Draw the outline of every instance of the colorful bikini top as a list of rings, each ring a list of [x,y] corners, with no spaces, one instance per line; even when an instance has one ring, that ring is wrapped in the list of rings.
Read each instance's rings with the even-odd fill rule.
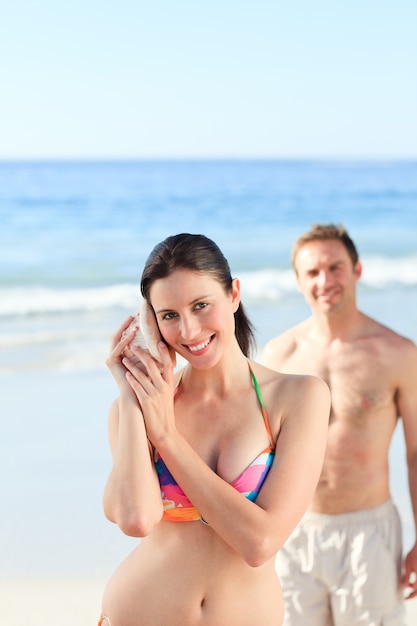
[[[252,462],[231,484],[235,489],[251,501],[255,500],[265,480],[273,461],[275,450],[275,446],[268,418],[257,379],[248,361],[253,382],[263,417],[266,430],[271,444],[255,458]],[[163,519],[167,521],[177,522],[204,521],[199,513],[172,476],[159,453],[155,450],[154,459],[160,486],[164,510]],[[180,380],[175,391],[177,392]]]

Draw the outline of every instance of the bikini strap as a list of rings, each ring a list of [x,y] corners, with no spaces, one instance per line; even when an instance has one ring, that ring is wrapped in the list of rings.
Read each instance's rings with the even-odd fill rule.
[[[275,444],[270,425],[266,409],[264,403],[261,391],[257,379],[249,361],[248,360],[248,364],[252,379],[256,394],[260,405],[265,427],[271,444],[271,446],[275,447]]]

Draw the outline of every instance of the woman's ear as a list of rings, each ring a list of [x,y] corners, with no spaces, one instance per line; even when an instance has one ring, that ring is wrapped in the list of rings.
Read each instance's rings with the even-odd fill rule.
[[[232,281],[232,288],[231,292],[232,298],[233,312],[235,313],[237,310],[239,306],[240,302],[240,282],[238,278],[234,278]]]

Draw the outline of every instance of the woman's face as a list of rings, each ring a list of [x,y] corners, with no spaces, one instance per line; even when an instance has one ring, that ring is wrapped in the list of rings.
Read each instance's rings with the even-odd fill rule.
[[[240,300],[240,288],[238,279],[233,280],[231,293],[225,293],[223,286],[209,274],[179,268],[167,277],[153,282],[150,291],[150,300],[155,312],[161,333],[166,342],[194,366],[204,368],[214,365],[235,339],[235,330],[234,313],[238,308]]]

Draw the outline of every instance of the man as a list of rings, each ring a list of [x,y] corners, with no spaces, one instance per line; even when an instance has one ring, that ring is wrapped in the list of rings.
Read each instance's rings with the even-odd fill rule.
[[[376,625],[404,626],[403,594],[410,598],[417,595],[417,542],[402,563],[401,526],[397,512],[390,498],[388,457],[391,440],[399,417],[403,419],[411,500],[415,520],[417,520],[417,349],[413,342],[399,335],[358,310],[356,302],[356,284],[361,275],[361,266],[355,246],[345,229],[331,224],[314,226],[297,240],[291,255],[298,286],[311,308],[312,316],[268,343],[264,349],[263,362],[269,367],[288,373],[317,375],[328,383],[332,394],[332,408],[329,423],[327,449],[321,477],[309,510],[277,557],[277,569],[283,586],[286,605],[285,626],[336,626]]]

